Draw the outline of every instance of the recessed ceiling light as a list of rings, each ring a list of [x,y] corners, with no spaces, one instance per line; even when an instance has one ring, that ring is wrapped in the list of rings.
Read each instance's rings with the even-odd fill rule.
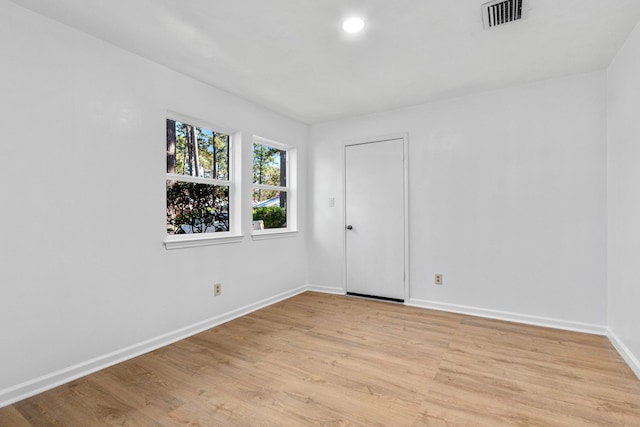
[[[342,27],[345,32],[352,33],[356,33],[360,31],[364,28],[365,24],[364,20],[360,18],[356,17],[353,17],[348,19],[344,21]]]

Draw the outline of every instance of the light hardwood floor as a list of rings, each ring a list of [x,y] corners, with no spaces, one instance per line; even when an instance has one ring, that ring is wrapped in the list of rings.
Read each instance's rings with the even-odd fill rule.
[[[89,426],[112,425],[149,426],[303,426],[307,425],[358,426],[560,425],[640,426],[640,382],[605,337],[582,334],[407,307],[402,305],[308,292],[166,347],[1,409],[0,426]]]

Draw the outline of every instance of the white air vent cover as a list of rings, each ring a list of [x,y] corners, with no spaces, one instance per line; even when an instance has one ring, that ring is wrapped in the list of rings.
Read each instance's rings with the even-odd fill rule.
[[[484,28],[487,29],[506,24],[515,21],[523,19],[525,16],[525,0],[496,0],[482,5],[482,13],[484,25]]]

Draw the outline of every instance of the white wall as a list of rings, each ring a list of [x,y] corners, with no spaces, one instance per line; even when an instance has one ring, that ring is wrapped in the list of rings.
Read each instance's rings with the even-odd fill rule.
[[[403,132],[409,132],[410,299],[414,304],[602,332],[606,323],[606,78],[604,72],[596,72],[373,115],[315,125],[310,128],[310,213],[311,237],[309,241],[310,282],[316,285],[337,288],[344,287],[342,143],[347,140]],[[444,286],[433,285],[435,273],[444,273]],[[336,197],[336,208],[328,208],[328,197]]]
[[[245,156],[249,154],[252,133],[298,147],[300,171],[305,171],[307,127],[181,75],[1,0],[0,7],[0,116],[2,133],[0,177],[0,225],[0,403],[68,375],[80,373],[82,369],[24,384],[43,375],[79,365],[92,367],[161,341],[145,342],[192,325],[295,291],[306,282],[305,193],[299,199],[301,233],[297,237],[255,242],[247,235],[241,243],[167,251],[162,244],[165,234],[165,121],[167,109],[242,132]],[[223,283],[223,296],[213,298],[213,282]],[[251,230],[250,209],[244,213],[246,235]],[[244,200],[251,201],[251,187],[243,187]],[[242,178],[250,183],[251,172],[247,167]],[[304,172],[300,177],[300,187],[306,188]]]
[[[640,54],[640,23],[632,33],[608,70],[608,232],[609,242],[608,247],[609,327],[617,341],[619,348],[640,377],[640,198],[640,115]]]
[[[410,140],[410,301],[414,304],[594,331],[607,326],[607,297],[609,306],[608,326],[633,364],[640,355],[638,264],[640,199],[633,183],[638,182],[638,109],[640,29],[636,29],[608,71],[586,74],[368,116],[305,126],[0,0],[0,122],[3,129],[0,224],[4,225],[0,247],[0,404],[144,349],[298,291],[304,283],[339,292],[344,289],[342,148],[343,141],[408,131]],[[300,176],[299,235],[293,238],[253,242],[247,235],[242,243],[171,251],[164,250],[164,122],[167,109],[240,131],[246,156],[252,133],[298,147]],[[609,188],[609,289],[607,293],[607,155]],[[223,282],[223,297],[213,298],[212,283]],[[444,273],[445,286],[432,285],[435,272]],[[250,233],[250,212],[244,211],[245,234]],[[251,189],[245,184],[242,196],[249,201]],[[336,198],[335,209],[328,206],[328,197]],[[241,178],[250,181],[248,167]]]

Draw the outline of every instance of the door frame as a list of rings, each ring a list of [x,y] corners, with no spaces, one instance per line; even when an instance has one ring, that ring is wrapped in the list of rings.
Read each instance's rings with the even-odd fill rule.
[[[409,133],[395,133],[376,137],[368,137],[344,141],[342,145],[342,178],[343,208],[342,216],[343,250],[343,288],[346,295],[347,291],[347,251],[346,247],[347,237],[346,228],[347,222],[346,166],[346,150],[348,146],[367,144],[387,141],[401,139],[403,146],[403,155],[404,159],[403,164],[403,217],[404,225],[403,230],[404,252],[404,302],[406,305],[410,297],[409,249]]]

